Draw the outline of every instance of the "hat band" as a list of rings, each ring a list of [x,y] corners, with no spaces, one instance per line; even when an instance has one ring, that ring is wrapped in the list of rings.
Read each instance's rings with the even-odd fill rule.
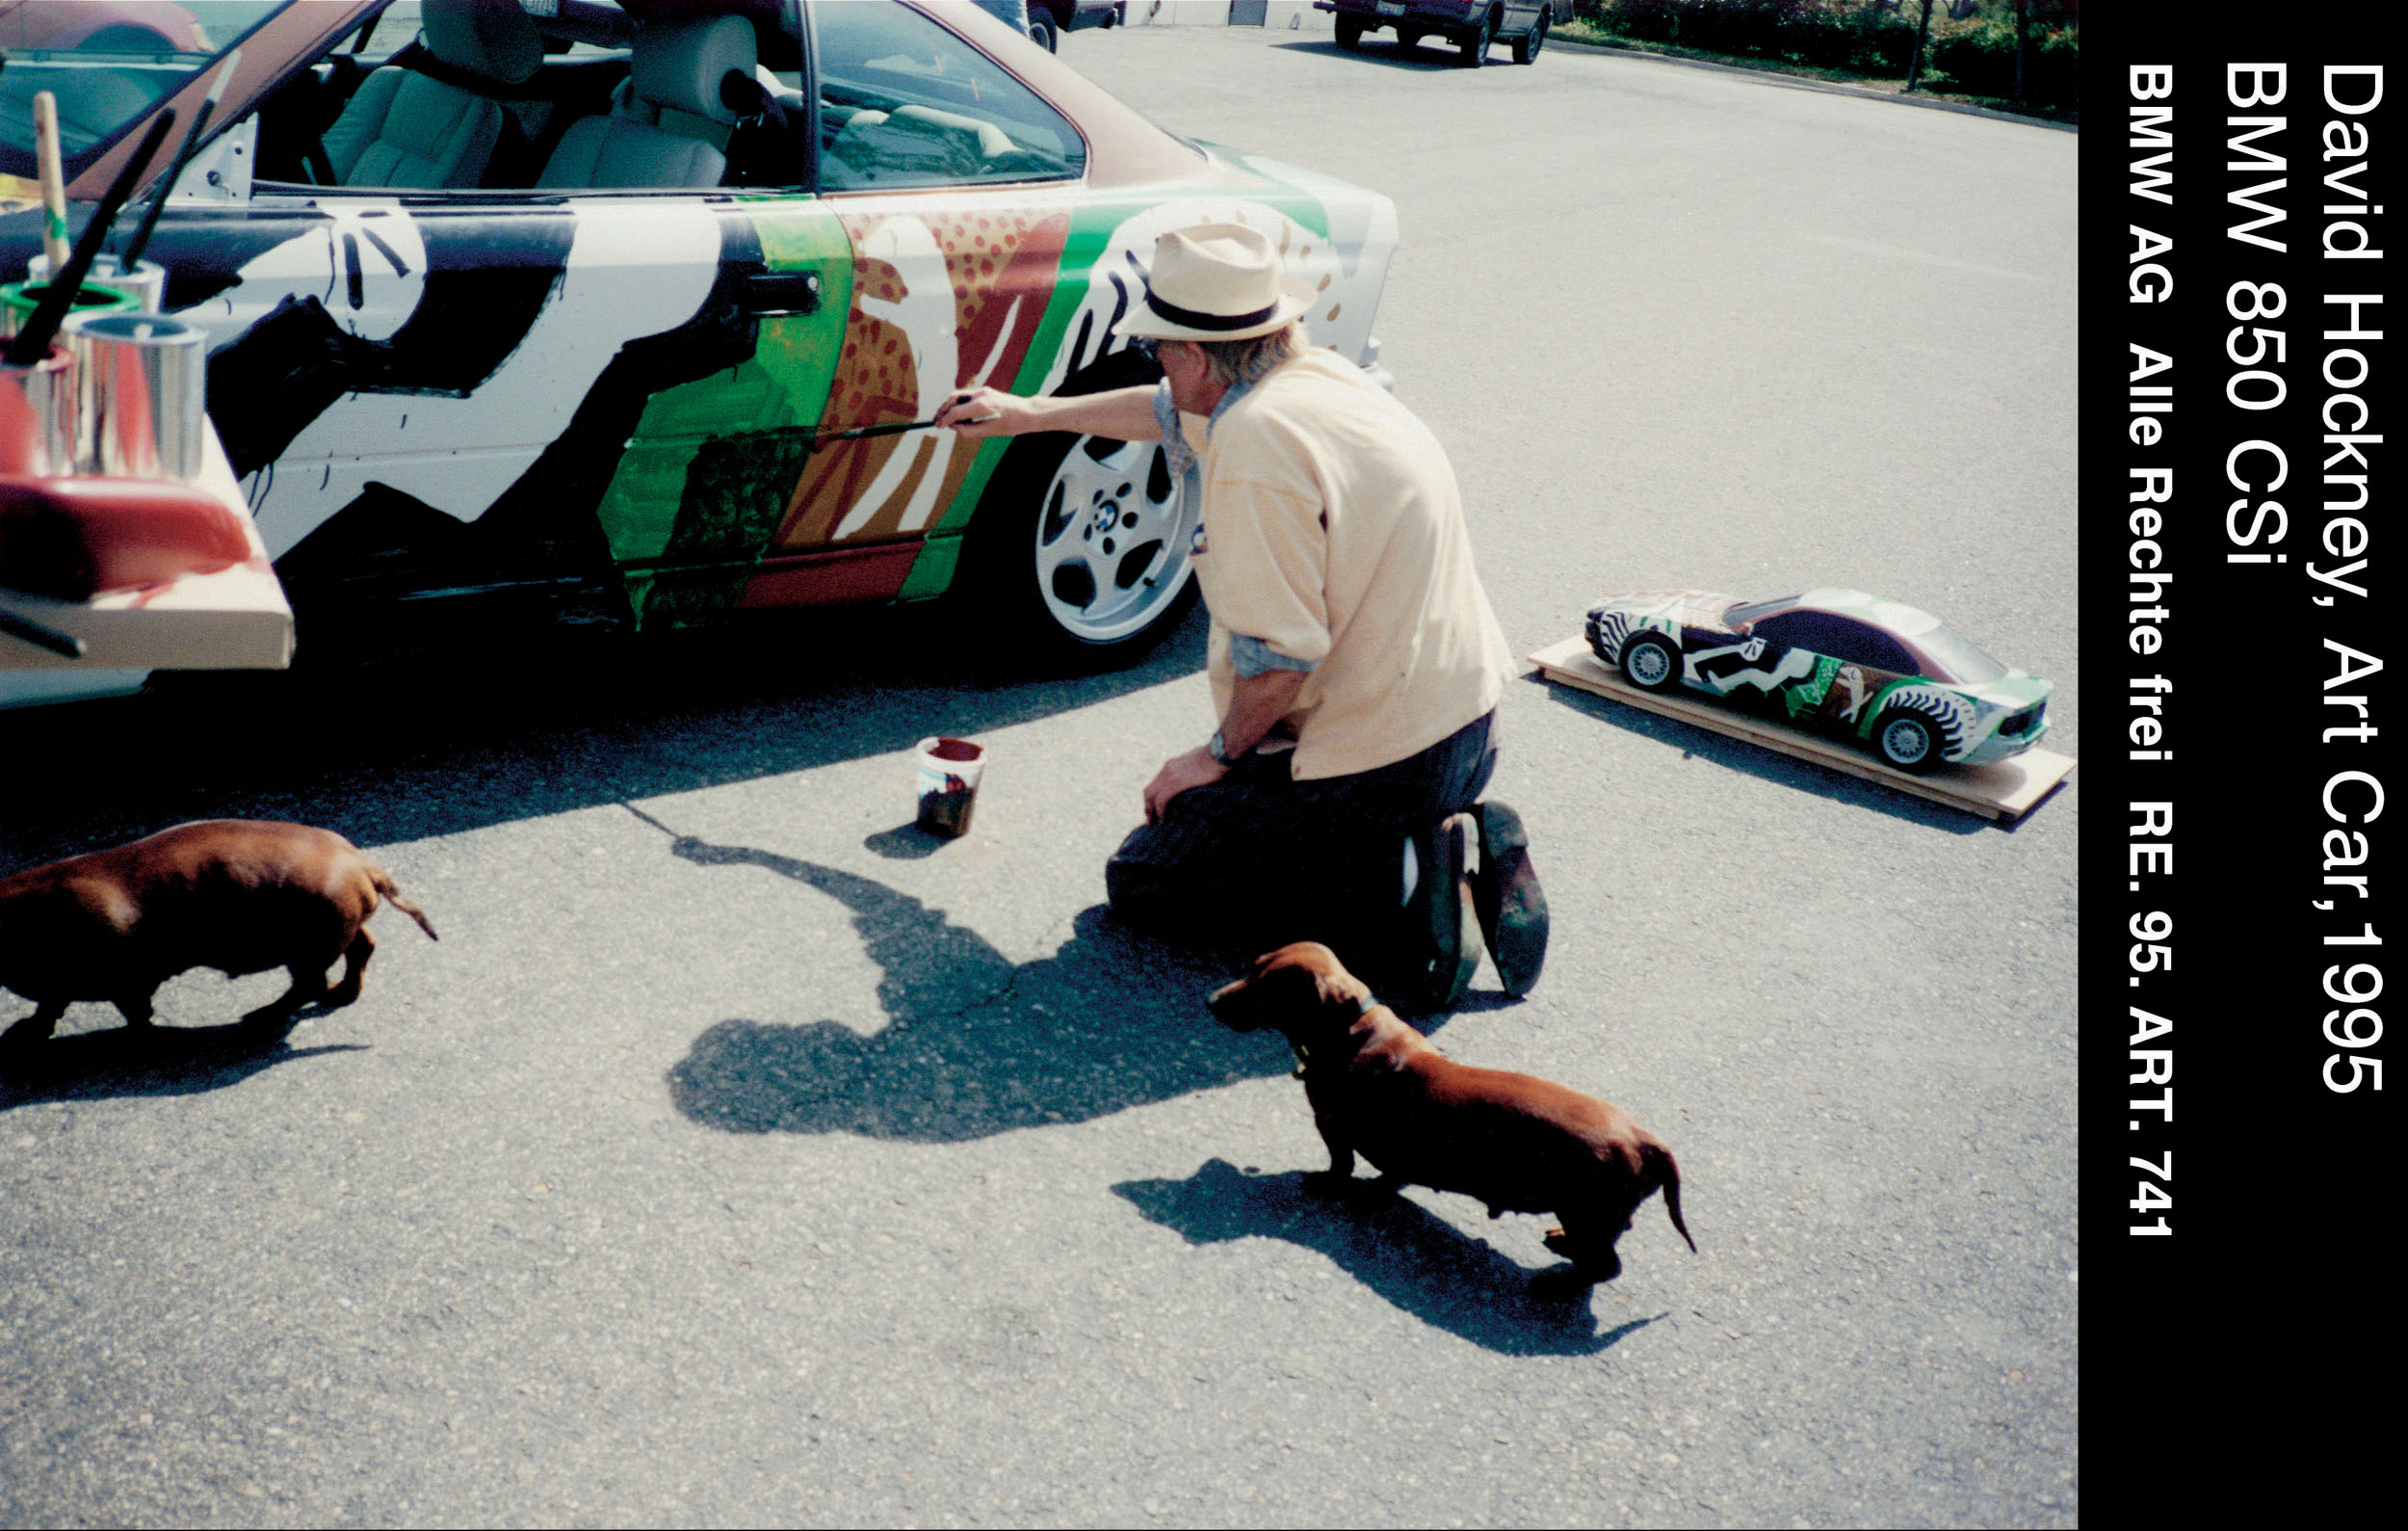
[[[1249,327],[1270,319],[1277,313],[1280,305],[1277,302],[1253,311],[1235,315],[1221,315],[1185,308],[1166,302],[1150,289],[1146,296],[1146,304],[1164,319],[1192,329],[1214,330],[1233,330]]]

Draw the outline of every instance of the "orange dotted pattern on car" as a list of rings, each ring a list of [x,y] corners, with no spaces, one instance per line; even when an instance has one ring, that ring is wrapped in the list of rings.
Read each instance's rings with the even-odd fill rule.
[[[922,218],[943,259],[953,303],[956,385],[980,378],[1008,387],[1026,358],[1059,277],[1069,226],[1069,213],[1020,208]],[[845,536],[845,541],[877,541],[926,528],[901,525],[929,464],[941,462],[944,478],[933,502],[939,518],[960,488],[975,454],[967,449],[937,454],[926,433],[822,442],[805,466],[775,545],[786,551],[825,544],[898,451],[917,454],[921,460],[904,479],[886,488],[883,504]],[[887,316],[908,297],[906,273],[863,251],[867,236],[884,218],[845,218],[856,254],[856,279],[840,359],[821,433],[923,418],[913,336]]]

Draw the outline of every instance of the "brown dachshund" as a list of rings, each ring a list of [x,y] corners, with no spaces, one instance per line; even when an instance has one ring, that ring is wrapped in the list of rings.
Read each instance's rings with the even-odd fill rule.
[[[1217,1017],[1237,1032],[1276,1029],[1291,1042],[1318,1128],[1333,1157],[1322,1188],[1344,1188],[1360,1150],[1391,1188],[1407,1183],[1469,1195],[1486,1203],[1492,1219],[1507,1211],[1555,1213],[1561,1225],[1545,1235],[1546,1248],[1574,1261],[1570,1276],[1584,1286],[1620,1274],[1615,1245],[1640,1202],[1661,1187],[1672,1224],[1696,1251],[1682,1217],[1678,1168],[1669,1148],[1612,1104],[1532,1075],[1451,1063],[1347,971],[1327,947],[1305,941],[1258,957],[1249,976],[1213,992],[1207,1003]]]
[[[391,877],[342,837],[327,830],[279,822],[217,820],[183,824],[129,844],[0,877],[0,985],[35,1001],[37,1012],[9,1028],[0,1040],[16,1046],[44,1040],[72,1000],[109,1000],[134,1028],[150,1025],[153,993],[166,980],[191,967],[211,966],[233,978],[283,966],[293,981],[284,995],[243,1017],[252,1027],[281,1027],[308,1002],[347,1005],[357,998],[374,940],[364,926],[383,897],[435,937],[423,911],[398,894]],[[328,990],[327,972],[338,957],[347,962],[340,983]]]

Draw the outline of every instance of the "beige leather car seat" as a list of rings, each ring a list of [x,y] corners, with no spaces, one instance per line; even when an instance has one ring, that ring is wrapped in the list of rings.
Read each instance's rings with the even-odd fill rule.
[[[405,66],[389,65],[370,71],[322,141],[337,185],[432,189],[476,187],[504,130],[504,108],[474,90]],[[421,13],[422,46],[447,71],[506,91],[535,76],[545,54],[536,24],[515,0],[424,0]]]
[[[570,126],[537,182],[540,188],[706,187],[720,185],[726,170],[725,148],[739,115],[720,99],[724,77],[732,72],[752,80],[757,65],[757,45],[750,22],[740,16],[644,22],[631,48],[631,75],[620,101],[609,114],[582,119]]]
[[[829,157],[870,181],[883,173],[931,173],[965,179],[980,174],[990,163],[1013,154],[1015,146],[1003,131],[991,123],[958,114],[914,104],[897,107],[891,114],[868,109],[851,116],[829,148]]]

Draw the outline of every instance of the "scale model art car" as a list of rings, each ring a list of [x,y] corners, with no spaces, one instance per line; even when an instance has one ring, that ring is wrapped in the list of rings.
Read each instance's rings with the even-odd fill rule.
[[[1714,695],[1753,700],[1775,717],[1841,731],[1865,744],[1884,765],[1920,775],[1944,764],[1991,764],[2028,750],[2047,733],[2048,681],[2005,667],[1926,612],[1852,590],[1826,588],[1756,603],[1698,591],[1621,593],[1605,597],[1586,614],[1585,638],[1598,658],[1643,691],[1663,693],[1679,683]]]

